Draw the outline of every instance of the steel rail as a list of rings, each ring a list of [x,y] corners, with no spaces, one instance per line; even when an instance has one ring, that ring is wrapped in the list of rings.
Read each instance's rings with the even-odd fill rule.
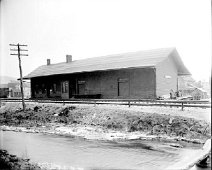
[[[66,100],[56,99],[58,100],[52,99],[25,99],[25,102],[29,102],[46,103],[53,103],[72,104],[86,104],[103,105],[101,104],[107,105],[105,104],[112,105],[128,105],[129,107],[132,106],[151,106],[170,107],[181,107],[182,111],[185,107],[190,107],[207,108],[211,108],[211,102],[209,101],[193,100],[189,101],[191,100],[184,101],[186,100],[178,101],[180,100],[158,100],[138,99],[74,99]],[[21,102],[21,99],[9,98],[2,98],[1,97],[0,102]]]

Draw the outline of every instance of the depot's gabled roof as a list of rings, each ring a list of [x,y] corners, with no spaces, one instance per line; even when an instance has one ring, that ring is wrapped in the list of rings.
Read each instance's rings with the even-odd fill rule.
[[[168,57],[173,57],[173,59],[177,67],[178,71],[178,75],[190,75],[190,73],[184,65],[175,48],[162,48],[164,49],[160,49],[141,51],[133,52],[106,56],[90,58],[79,60],[72,61],[68,63],[65,62],[56,64],[47,65],[43,65],[39,67],[23,78],[27,79],[35,77],[39,77],[53,75],[68,74],[73,73],[88,72],[108,70],[113,70],[127,68],[131,68],[154,67],[159,63],[166,59]]]

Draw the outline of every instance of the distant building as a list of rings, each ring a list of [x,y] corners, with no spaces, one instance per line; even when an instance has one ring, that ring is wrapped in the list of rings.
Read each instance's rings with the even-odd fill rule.
[[[211,85],[210,81],[211,81],[209,78],[209,81],[203,81],[201,82],[202,88],[203,89],[206,91],[208,96],[210,97],[211,95]]]
[[[178,76],[189,75],[191,74],[184,65],[178,53],[175,48],[167,48],[161,49],[127,53],[123,54],[113,55],[101,57],[98,57],[72,61],[72,55],[66,55],[66,62],[55,64],[51,64],[49,59],[47,60],[47,64],[39,67],[23,78],[31,80],[31,94],[32,98],[60,98],[64,99],[75,98],[127,98],[131,99],[135,98],[154,99],[160,96],[170,93],[170,89],[174,92],[178,90]]]
[[[8,83],[9,93],[10,91],[9,95],[10,97],[19,98],[22,96],[20,86],[20,81],[12,81]],[[23,87],[24,97],[26,98],[30,98],[30,93],[31,95],[30,90],[31,92],[30,87],[30,83],[26,82],[23,82]]]
[[[9,95],[9,89],[7,84],[0,84],[0,98],[7,98]]]
[[[8,98],[20,98],[22,96],[20,86],[20,82],[18,81],[10,81],[9,83],[5,84],[0,84],[0,99],[1,97]],[[31,96],[30,83],[26,82],[23,82],[23,87],[24,97],[26,98],[30,98]]]
[[[208,99],[210,96],[210,89],[209,82],[205,82],[199,81],[197,82],[190,77],[188,76],[186,77],[182,77],[178,78],[178,86],[180,93],[182,97],[184,96],[188,96],[193,99],[196,100],[204,99]]]
[[[191,87],[187,87],[186,89],[181,90],[182,96],[190,96],[194,99],[192,100],[208,99],[209,97],[208,93],[204,89],[193,86],[189,86]]]
[[[191,96],[192,96],[194,100],[206,99],[210,98],[209,97],[207,93],[208,92],[201,88],[194,88],[194,89],[191,94]]]

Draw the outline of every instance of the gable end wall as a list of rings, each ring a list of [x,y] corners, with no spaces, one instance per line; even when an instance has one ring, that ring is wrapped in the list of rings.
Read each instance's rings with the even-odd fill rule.
[[[164,62],[159,63],[156,67],[156,93],[157,97],[160,96],[165,95],[169,95],[171,88],[175,93],[177,90],[177,76],[178,76],[177,72],[177,68],[172,58],[170,56],[163,61]]]

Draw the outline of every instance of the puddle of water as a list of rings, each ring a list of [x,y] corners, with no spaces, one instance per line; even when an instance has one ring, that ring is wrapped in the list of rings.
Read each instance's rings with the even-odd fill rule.
[[[53,163],[57,165],[75,167],[92,170],[99,169],[105,170],[110,169],[110,170],[115,169],[126,169],[137,170],[135,169],[150,170],[154,169],[157,170],[163,170],[177,161],[180,160],[180,156],[181,148],[173,148],[156,141],[139,141],[117,142],[94,141],[90,140],[85,140],[81,138],[75,138],[60,136],[47,135],[41,134],[37,134],[18,132],[4,131],[0,131],[0,135],[1,139],[0,148],[8,150],[9,154],[14,154],[20,157],[29,158],[32,162],[47,163]]]

